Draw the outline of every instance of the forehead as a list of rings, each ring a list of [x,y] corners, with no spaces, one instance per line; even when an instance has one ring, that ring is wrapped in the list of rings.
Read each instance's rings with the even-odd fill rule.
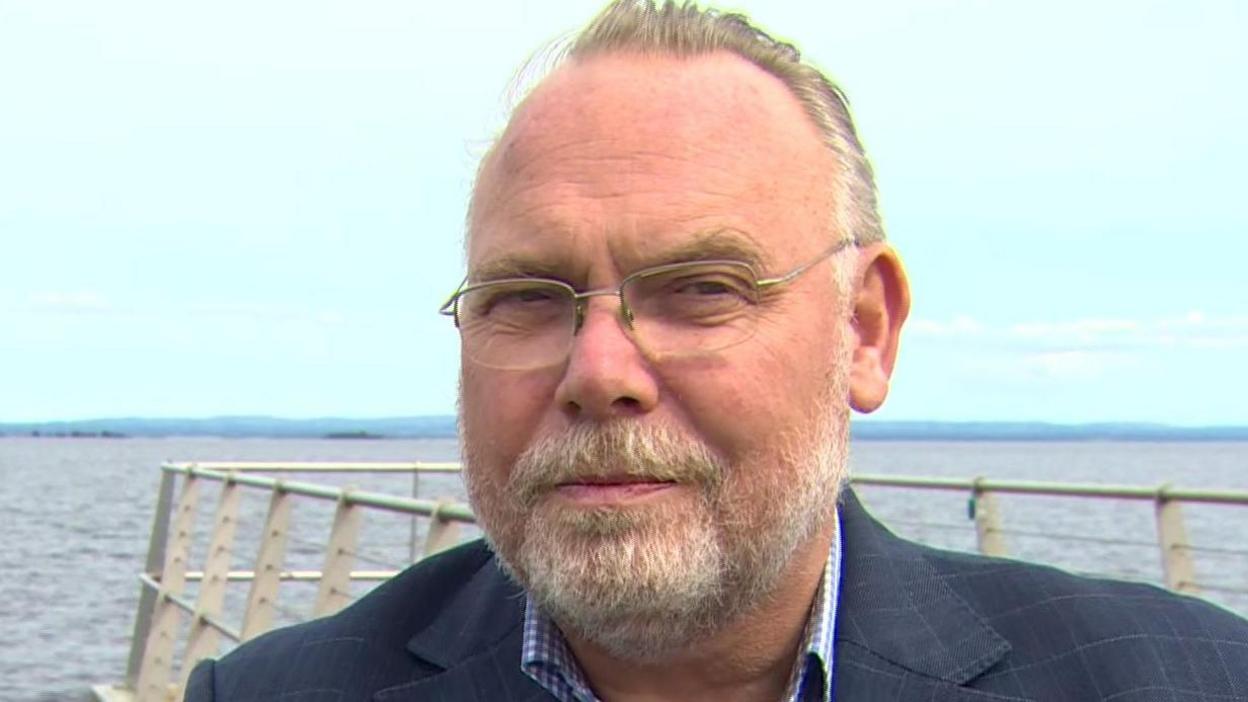
[[[544,81],[517,110],[503,138],[502,156],[521,158],[534,155],[529,150],[588,136],[608,137],[614,140],[632,137],[633,143],[647,141],[657,136],[675,136],[693,142],[749,133],[751,141],[778,143],[802,134],[818,139],[814,126],[788,88],[775,76],[727,51],[688,57],[631,53],[605,54],[565,64]]]
[[[562,66],[522,104],[482,168],[474,196],[469,255],[471,265],[502,256],[545,256],[604,243],[616,258],[645,258],[664,248],[685,246],[692,235],[730,229],[765,252],[779,242],[767,240],[781,229],[788,238],[800,237],[795,221],[829,222],[831,179],[835,165],[810,118],[782,81],[728,52],[688,58],[626,54],[599,56]]]

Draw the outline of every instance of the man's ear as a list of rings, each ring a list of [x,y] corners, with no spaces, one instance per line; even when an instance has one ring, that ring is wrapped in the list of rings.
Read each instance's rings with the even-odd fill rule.
[[[869,413],[881,406],[885,400],[899,345],[901,329],[910,309],[909,285],[902,265],[894,250],[886,244],[878,243],[862,248],[859,254],[851,323],[854,336],[849,384],[851,406],[860,412]]]

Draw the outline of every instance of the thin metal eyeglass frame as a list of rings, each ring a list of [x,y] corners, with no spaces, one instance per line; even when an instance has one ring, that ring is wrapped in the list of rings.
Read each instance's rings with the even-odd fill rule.
[[[503,283],[535,282],[553,285],[568,291],[574,303],[574,337],[583,325],[585,305],[588,298],[600,296],[614,296],[619,300],[621,315],[628,327],[632,330],[634,316],[624,296],[624,290],[631,281],[686,268],[707,265],[728,265],[746,268],[755,278],[755,292],[760,293],[772,288],[791,282],[824,260],[859,242],[854,239],[843,239],[819,254],[808,262],[781,276],[759,279],[752,266],[741,261],[720,259],[688,261],[661,265],[636,271],[626,277],[615,287],[578,292],[570,285],[562,281],[545,278],[530,278],[518,277],[498,279],[469,284],[466,277],[458,289],[439,307],[439,313],[453,318],[455,325],[459,329],[458,301],[465,293]]]

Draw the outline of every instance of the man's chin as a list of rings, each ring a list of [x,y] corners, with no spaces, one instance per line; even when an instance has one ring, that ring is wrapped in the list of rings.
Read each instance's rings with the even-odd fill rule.
[[[723,553],[706,520],[699,520],[696,514],[674,519],[668,510],[628,508],[588,509],[551,508],[535,513],[512,570],[543,611],[565,629],[618,655],[674,647],[707,627],[722,600],[725,579]]]

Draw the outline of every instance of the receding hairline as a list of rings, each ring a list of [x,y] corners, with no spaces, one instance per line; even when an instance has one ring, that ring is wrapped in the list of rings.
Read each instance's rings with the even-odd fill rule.
[[[625,49],[569,58],[544,77],[513,110],[502,132],[491,145],[483,162],[503,147],[514,143],[530,129],[544,129],[544,120],[534,126],[530,121],[534,115],[559,114],[574,107],[587,92],[608,84],[636,94],[627,105],[641,113],[650,104],[676,104],[708,98],[713,104],[740,111],[744,117],[762,117],[766,123],[798,128],[807,132],[815,145],[823,141],[822,133],[806,112],[801,102],[777,76],[733,51],[722,49],[694,55],[682,55]],[[627,64],[624,74],[612,71],[600,80],[593,72],[587,77],[574,75],[596,70],[597,64]],[[714,124],[707,116],[731,115],[727,112],[711,114],[712,110],[706,109],[696,117],[700,124]],[[670,85],[677,85],[677,95],[659,95]],[[630,74],[643,78],[615,82]],[[712,85],[720,88],[707,93],[704,88]],[[575,87],[569,90],[566,84],[570,79]],[[553,93],[556,103],[547,104]],[[650,97],[659,97],[659,102],[651,102]]]
[[[557,84],[567,72],[589,67],[600,62],[623,61],[692,63],[706,61],[722,61],[727,65],[745,70],[732,82],[736,87],[749,86],[755,79],[761,82],[752,84],[774,94],[768,96],[787,103],[794,110],[775,110],[775,101],[768,101],[766,108],[775,113],[773,119],[807,127],[814,144],[821,144],[824,140],[821,130],[811,117],[800,99],[783,79],[748,57],[728,48],[719,48],[699,53],[690,53],[632,48],[622,48],[564,56],[537,81],[528,87],[522,98],[511,107],[506,123],[484,152],[479,162],[472,193],[474,199],[489,170],[504,148],[519,141],[528,129],[535,128],[529,120],[535,105],[548,96],[550,90],[559,90]],[[472,212],[470,208],[468,225],[471,233]],[[562,110],[567,105],[556,105],[554,111]],[[824,148],[822,152],[834,156],[829,149]],[[553,109],[543,105],[538,111]],[[572,92],[574,101],[577,94]]]
[[[553,75],[565,66],[592,60],[595,56],[636,54],[678,58],[693,58],[721,52],[737,56],[778,80],[800,105],[825,146],[836,159],[832,192],[835,235],[853,239],[861,245],[885,240],[879,209],[873,170],[858,137],[844,92],[823,71],[804,60],[795,45],[777,39],[741,14],[700,9],[694,1],[614,0],[579,32],[557,39],[534,53],[517,73],[510,91],[512,107],[506,125],[481,158],[467,211],[465,250],[473,227],[476,196],[482,178],[527,103]]]

